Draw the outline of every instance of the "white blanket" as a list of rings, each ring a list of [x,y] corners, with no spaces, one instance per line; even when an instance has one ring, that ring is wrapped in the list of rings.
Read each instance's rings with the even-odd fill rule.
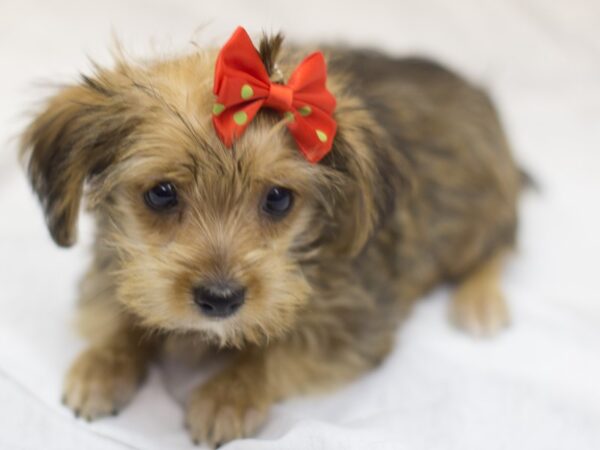
[[[527,449],[600,450],[600,293],[598,288],[600,244],[600,4],[596,0],[414,1],[216,1],[134,1],[4,0],[0,5],[0,179],[0,449],[183,449],[192,447],[183,428],[182,408],[165,387],[165,374],[155,369],[139,395],[120,416],[89,424],[77,420],[59,403],[63,373],[84,344],[71,329],[77,281],[89,257],[91,226],[84,217],[78,247],[65,252],[51,244],[40,211],[16,162],[16,136],[27,120],[23,113],[48,92],[39,82],[73,81],[78,71],[89,70],[88,56],[107,63],[111,28],[135,55],[193,49],[188,43],[193,38],[202,43],[222,43],[237,24],[244,24],[251,33],[283,29],[294,41],[338,41],[377,46],[395,54],[424,53],[443,60],[489,88],[499,104],[519,161],[537,178],[542,192],[526,194],[522,202],[521,248],[505,273],[505,286],[513,314],[513,326],[496,339],[477,341],[451,328],[446,319],[449,291],[440,289],[422,301],[398,336],[396,349],[381,367],[350,385],[328,395],[293,400],[277,405],[257,438],[230,443],[227,449],[405,449],[412,450]]]

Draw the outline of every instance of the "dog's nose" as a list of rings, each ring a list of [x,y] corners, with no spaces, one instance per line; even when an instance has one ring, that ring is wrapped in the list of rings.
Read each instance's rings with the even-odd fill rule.
[[[228,317],[237,311],[244,302],[245,298],[245,288],[233,283],[222,283],[206,284],[194,288],[194,301],[205,315],[211,317]]]

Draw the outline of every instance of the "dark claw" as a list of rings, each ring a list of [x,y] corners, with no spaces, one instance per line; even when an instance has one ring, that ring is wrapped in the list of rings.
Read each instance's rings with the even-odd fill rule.
[[[111,415],[113,416],[117,416],[119,412],[117,408],[116,408],[112,410]]]
[[[215,445],[215,449],[217,449],[221,447],[221,446],[225,444],[222,442],[217,443]]]
[[[74,416],[77,418],[79,418],[80,414],[80,410],[79,409],[75,409],[77,410],[74,410]]]
[[[199,446],[200,443],[198,439],[193,439],[192,441],[195,446]]]

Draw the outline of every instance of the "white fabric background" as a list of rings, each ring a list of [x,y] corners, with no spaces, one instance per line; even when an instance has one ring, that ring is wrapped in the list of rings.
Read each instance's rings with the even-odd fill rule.
[[[440,289],[421,302],[406,327],[399,331],[397,348],[381,368],[331,395],[291,400],[274,408],[270,420],[255,439],[231,443],[227,449],[580,449],[600,449],[600,294],[598,290],[600,210],[600,3],[596,0],[522,0],[332,1],[136,1],[1,0],[0,5],[0,281],[0,449],[158,449],[191,447],[182,426],[182,410],[164,388],[163,376],[157,369],[125,413],[90,425],[75,420],[59,403],[63,372],[84,343],[68,328],[74,311],[75,286],[88,258],[91,226],[83,220],[78,247],[65,251],[53,246],[44,227],[42,216],[17,164],[15,138],[46,88],[47,82],[75,80],[77,72],[89,69],[88,56],[107,63],[111,28],[133,54],[144,55],[194,49],[188,41],[222,44],[236,25],[243,24],[252,32],[283,29],[294,41],[340,41],[381,47],[395,54],[424,53],[443,60],[488,87],[499,104],[519,161],[535,175],[542,192],[526,194],[522,203],[521,249],[505,273],[505,283],[514,318],[513,327],[494,340],[476,341],[452,329],[446,321],[448,291]]]

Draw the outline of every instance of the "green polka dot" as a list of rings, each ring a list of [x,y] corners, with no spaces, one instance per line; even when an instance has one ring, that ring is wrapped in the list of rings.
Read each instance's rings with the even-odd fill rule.
[[[247,113],[243,111],[239,111],[235,113],[234,112],[233,118],[234,122],[239,126],[243,125],[247,122],[248,118]]]
[[[299,114],[304,117],[305,117],[311,114],[312,110],[312,109],[310,106],[306,105],[298,109]]]
[[[328,137],[326,133],[321,130],[317,129],[316,132],[318,139],[323,143],[327,141]]]
[[[284,113],[284,119],[289,122],[293,122],[294,120],[294,116],[292,112],[288,111]]]
[[[225,107],[224,105],[219,103],[215,103],[213,106],[212,111],[213,114],[217,116],[221,114],[225,109]]]
[[[252,97],[254,94],[253,88],[248,84],[244,84],[241,89],[241,95],[242,99],[246,100]]]

